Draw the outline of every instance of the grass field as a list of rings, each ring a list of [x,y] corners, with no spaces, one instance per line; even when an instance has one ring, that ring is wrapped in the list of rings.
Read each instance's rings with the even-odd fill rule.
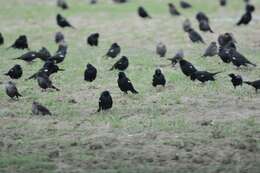
[[[220,8],[217,1],[207,0],[189,0],[195,8],[183,11],[181,17],[173,17],[168,14],[167,2],[180,2],[176,0],[133,0],[129,3],[122,5],[115,4],[107,0],[102,0],[96,5],[90,5],[84,0],[68,0],[71,10],[63,11],[57,8],[54,0],[11,0],[1,2],[0,11],[0,30],[5,38],[5,45],[0,47],[0,74],[4,73],[15,64],[21,64],[25,72],[21,80],[15,81],[20,92],[24,97],[17,101],[10,100],[6,95],[4,89],[0,90],[0,173],[7,173],[116,173],[186,173],[190,172],[203,173],[257,173],[260,169],[260,94],[256,95],[252,87],[246,86],[234,90],[227,75],[231,72],[242,75],[247,80],[260,79],[260,0],[251,0],[256,6],[253,23],[246,27],[235,27],[235,23],[244,11],[244,4],[242,0],[231,0],[226,8]],[[6,49],[19,35],[26,34],[29,40],[29,45],[32,50],[39,50],[43,45],[53,53],[57,48],[53,38],[56,31],[63,31],[70,48],[67,57],[61,65],[66,71],[54,75],[52,81],[62,91],[58,92],[42,92],[35,81],[25,81],[25,78],[37,71],[43,65],[39,59],[31,65],[20,61],[11,60],[26,51]],[[214,34],[202,34],[207,43],[216,40],[220,33],[232,32],[237,40],[239,51],[259,66],[255,68],[237,69],[231,65],[223,64],[217,56],[205,59],[201,57],[207,45],[192,44],[182,29],[182,23],[185,18],[190,18],[194,27],[198,29],[194,15],[199,11],[205,11],[210,18]],[[200,70],[224,71],[217,77],[217,81],[203,85],[191,81],[181,73],[179,66],[171,67],[166,59],[157,57],[155,53],[155,46],[160,40],[168,46],[167,58],[171,58],[181,47],[185,52],[185,58],[195,64]],[[124,95],[117,86],[117,72],[108,70],[118,58],[113,60],[101,58],[113,42],[118,42],[122,48],[122,54],[129,57],[130,65],[126,72],[140,94],[136,95]],[[100,93],[106,89],[111,92],[114,102],[113,110],[96,114]],[[38,101],[49,108],[54,115],[49,117],[31,116],[31,105],[33,101]],[[154,70],[160,67],[168,80],[165,88],[153,88],[151,83]],[[84,82],[83,75],[87,63],[91,63],[98,68],[98,77],[92,84]],[[55,18],[57,13],[63,14],[77,29],[60,29],[56,24]],[[86,45],[86,37],[95,31],[101,34],[99,48],[93,48]],[[136,8],[142,4],[149,12],[153,18],[152,20],[142,20],[136,14]],[[0,75],[0,82],[11,80],[4,75]]]

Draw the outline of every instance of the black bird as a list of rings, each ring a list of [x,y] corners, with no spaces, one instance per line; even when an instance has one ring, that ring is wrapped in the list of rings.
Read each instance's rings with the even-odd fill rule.
[[[209,24],[210,23],[205,20],[201,20],[200,22],[199,20],[199,29],[204,32],[209,32],[214,33]]]
[[[214,76],[222,72],[211,73],[206,71],[197,71],[195,72],[191,75],[191,80],[195,81],[196,79],[201,82],[203,83],[209,81],[215,81],[215,80]]]
[[[226,2],[227,4],[226,0],[219,0],[220,5],[222,6],[226,6]]]
[[[177,9],[175,5],[171,3],[168,3],[169,9],[170,14],[174,16],[179,16],[180,14],[180,13]]]
[[[44,115],[42,116],[48,115],[52,115],[52,113],[44,106],[39,103],[34,101],[32,104],[32,113],[35,115]]]
[[[190,8],[193,6],[189,3],[184,1],[180,1],[180,6],[185,9]]]
[[[226,63],[230,63],[232,58],[232,55],[230,53],[230,49],[224,47],[220,47],[219,50],[218,55],[223,62]]]
[[[129,61],[127,57],[126,56],[122,56],[112,67],[110,70],[116,69],[122,71],[126,70],[127,69],[129,65]]]
[[[180,63],[181,70],[183,73],[185,75],[189,77],[198,70],[194,67],[195,66],[186,60],[182,59],[178,62]]]
[[[57,64],[63,62],[65,60],[67,53],[68,46],[65,44],[60,44],[58,49],[54,55],[50,58],[49,59],[53,61]]]
[[[101,93],[101,95],[99,99],[99,107],[97,111],[98,112],[100,112],[102,110],[106,110],[111,109],[113,105],[113,101],[109,91],[105,91]]]
[[[206,49],[204,55],[203,53],[203,57],[210,57],[214,56],[218,54],[218,50],[217,43],[215,42],[211,42],[208,48]]]
[[[65,37],[63,33],[61,32],[56,32],[55,34],[55,38],[54,39],[57,44],[65,41]]]
[[[4,38],[1,32],[0,35],[0,45],[3,45],[4,43]]]
[[[198,22],[203,21],[203,20],[209,22],[209,19],[206,14],[202,12],[198,12],[196,15],[196,20],[197,18]]]
[[[45,76],[46,74],[49,78],[49,76],[60,71],[64,71],[64,69],[58,68],[60,67],[53,62],[55,61],[47,60],[44,64],[42,68],[37,72],[25,80],[36,79],[39,74],[45,73]]]
[[[243,82],[246,83],[246,84],[251,86],[255,88],[256,94],[259,88],[260,90],[260,80],[255,80],[257,81],[251,81],[253,82],[247,81]]]
[[[97,0],[90,0],[90,4],[96,4],[97,2]]]
[[[22,49],[29,49],[27,38],[25,35],[22,35],[18,37],[15,41],[9,48]]]
[[[64,10],[68,9],[69,7],[66,1],[64,0],[57,0],[57,6]]]
[[[120,53],[121,52],[121,48],[120,45],[116,44],[118,43],[113,43],[106,54],[106,55],[103,56],[108,57],[114,58],[117,57]]]
[[[76,28],[72,26],[64,17],[59,14],[57,14],[56,19],[57,23],[61,28],[70,27],[75,29]]]
[[[152,84],[154,87],[158,87],[156,86],[159,85],[165,86],[166,82],[165,76],[164,75],[161,71],[160,69],[156,69],[155,72],[155,74],[153,76],[153,80]]]
[[[229,52],[231,57],[231,61],[233,64],[234,65],[238,67],[242,66],[246,66],[246,68],[249,64],[253,66],[255,66],[257,65],[251,62],[243,55],[237,51],[233,48],[231,48]]]
[[[129,1],[127,0],[113,0],[113,2],[118,3],[125,3]]]
[[[38,58],[38,52],[33,51],[29,51],[31,52],[28,52],[17,58],[14,58],[15,61],[17,59],[22,60],[29,63],[31,62],[37,58]]]
[[[23,71],[21,66],[17,64],[18,65],[16,65],[10,69],[6,74],[5,72],[5,75],[10,77],[12,79],[18,79],[22,77]]]
[[[20,96],[21,98],[22,96],[18,91],[18,90],[16,86],[13,82],[9,81],[6,83],[5,84],[5,89],[6,93],[9,97],[13,99],[15,96],[18,100]]]
[[[144,8],[145,7],[140,6],[138,9],[138,15],[142,18],[150,18],[151,20],[151,17]]]
[[[94,81],[96,78],[97,74],[97,70],[93,65],[89,64],[87,64],[86,69],[84,73],[84,80],[90,82]]]
[[[218,40],[219,45],[222,47],[223,47],[230,43],[231,42],[235,44],[236,42],[236,41],[232,33],[227,33],[219,35]]]
[[[130,91],[134,94],[138,94],[138,93],[134,88],[131,82],[126,76],[124,72],[119,72],[118,77],[118,85],[121,91],[122,91],[127,94],[128,92],[129,91]]]
[[[240,75],[236,75],[232,73],[228,75],[230,76],[228,77],[231,77],[231,81],[235,89],[236,89],[237,86],[242,86],[243,82],[243,80],[241,76]]]
[[[184,58],[184,54],[183,50],[181,50],[177,51],[177,52],[173,58],[169,58],[168,60],[170,60],[172,64],[173,67],[182,59]]]
[[[44,90],[49,89],[47,88],[55,89],[57,91],[61,91],[53,85],[51,80],[49,78],[45,73],[39,73],[37,76],[37,80],[38,84],[40,87],[41,88]]]
[[[156,53],[161,57],[165,57],[165,55],[167,52],[167,50],[166,45],[161,42],[159,42],[156,47]]]
[[[98,46],[99,41],[98,43],[99,40],[99,33],[94,33],[90,35],[87,39],[87,44],[89,44],[91,46]]]
[[[43,61],[47,61],[50,57],[51,59],[51,55],[48,49],[44,47],[42,47],[38,52],[38,57]]]
[[[237,23],[236,25],[238,26],[243,25],[241,24],[247,25],[251,22],[252,18],[252,16],[251,12],[247,11],[241,18]]]
[[[199,33],[194,30],[195,29],[190,28],[188,31],[189,36],[190,40],[194,43],[204,43],[205,44],[204,40],[203,39]]]
[[[191,23],[189,19],[185,19],[185,20],[182,25],[183,27],[184,32],[188,32],[190,28],[191,29],[192,28]]]

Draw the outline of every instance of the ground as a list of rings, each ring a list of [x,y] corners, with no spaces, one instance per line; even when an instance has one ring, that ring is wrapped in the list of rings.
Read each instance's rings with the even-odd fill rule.
[[[3,88],[0,92],[0,173],[24,173],[28,172],[47,173],[82,173],[86,172],[101,173],[152,173],[185,173],[193,172],[224,173],[257,173],[260,169],[260,97],[250,86],[244,86],[234,90],[227,75],[231,72],[242,75],[246,80],[255,80],[260,78],[260,0],[251,1],[257,6],[253,22],[248,26],[236,27],[235,23],[244,11],[243,0],[230,1],[228,7],[220,8],[217,1],[201,0],[191,1],[194,7],[188,10],[181,10],[182,17],[173,17],[168,14],[167,3],[171,1],[177,4],[178,1],[150,0],[131,0],[129,4],[119,5],[106,0],[100,0],[99,4],[91,6],[84,0],[68,0],[71,9],[65,12],[57,8],[55,1],[47,0],[42,1],[30,0],[9,0],[1,3],[0,10],[1,31],[5,38],[5,45],[0,47],[0,74],[4,73],[15,64],[19,63],[24,68],[24,76],[15,83],[23,96],[19,101],[12,101],[6,95]],[[35,81],[24,81],[27,77],[37,71],[43,65],[39,59],[31,65],[14,59],[26,51],[6,49],[20,34],[27,34],[31,50],[39,50],[43,45],[53,52],[57,49],[53,36],[56,31],[63,31],[69,46],[69,50],[66,60],[61,65],[66,71],[54,75],[52,79],[54,83],[62,91],[58,92],[51,91],[42,92]],[[216,41],[218,34],[232,31],[238,43],[238,49],[252,61],[259,65],[255,68],[236,69],[233,65],[223,64],[218,57],[206,58],[201,57],[207,45],[191,43],[182,29],[181,23],[186,18],[190,18],[196,30],[198,25],[193,15],[199,10],[207,13],[210,18],[214,34],[201,33],[208,44],[212,41]],[[181,73],[179,66],[172,68],[166,58],[159,58],[155,53],[155,46],[160,40],[168,46],[167,58],[171,58],[178,49],[184,49],[186,58],[201,70],[222,71],[216,81],[203,85],[191,81]],[[122,55],[129,56],[130,66],[126,72],[140,94],[136,95],[121,93],[117,86],[117,71],[108,71],[116,60],[106,59],[102,57],[113,42],[118,42],[122,48]],[[96,114],[100,93],[106,89],[110,91],[114,100],[113,110]],[[168,80],[165,88],[153,88],[151,83],[154,70],[160,67]],[[31,106],[33,101],[37,101],[48,107],[54,115],[42,117],[31,115]],[[83,81],[84,70],[87,63],[91,63],[98,68],[98,79],[90,84]],[[55,17],[57,13],[63,14],[77,29],[61,29],[56,26]],[[95,31],[100,33],[100,47],[92,48],[86,45],[86,37]],[[151,14],[152,20],[142,20],[136,14],[136,8],[142,4]],[[10,80],[6,76],[0,75],[0,83]]]

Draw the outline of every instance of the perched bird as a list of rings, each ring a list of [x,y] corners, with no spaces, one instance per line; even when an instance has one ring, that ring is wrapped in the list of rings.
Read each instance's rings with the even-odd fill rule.
[[[180,1],[180,6],[185,9],[190,8],[193,6],[189,3],[184,1]]]
[[[57,6],[64,10],[68,9],[69,7],[66,1],[64,0],[57,0]]]
[[[209,32],[214,33],[209,24],[210,23],[205,20],[201,20],[200,22],[199,20],[199,29],[204,32]]]
[[[102,110],[106,110],[111,109],[113,105],[113,101],[109,91],[105,91],[101,93],[101,95],[99,99],[99,107],[97,111],[98,112],[100,112]]]
[[[144,8],[145,7],[140,6],[138,9],[138,15],[142,18],[150,18],[151,20],[151,17]]]
[[[237,86],[242,86],[243,82],[243,80],[241,76],[240,75],[236,75],[232,73],[228,75],[230,76],[228,77],[231,77],[231,81],[235,89],[236,89]]]
[[[174,16],[179,16],[180,14],[175,5],[171,3],[168,3],[169,9],[170,14]]]
[[[195,66],[186,60],[182,59],[178,62],[180,63],[181,70],[183,73],[185,75],[189,77],[198,70],[194,67]]]
[[[251,86],[255,88],[256,94],[259,88],[260,90],[260,80],[255,80],[257,81],[251,81],[253,82],[247,81],[243,82],[246,83],[246,84]]]
[[[156,53],[161,57],[165,57],[165,55],[167,52],[167,50],[166,45],[161,42],[159,42],[156,47]]]
[[[47,61],[50,57],[51,59],[51,55],[48,49],[44,47],[42,47],[38,52],[37,54],[39,58],[43,61]]]
[[[22,49],[29,49],[27,38],[25,35],[22,35],[18,37],[15,41],[9,48]]]
[[[47,88],[55,89],[57,91],[61,91],[53,85],[51,80],[49,78],[45,73],[39,73],[37,76],[37,80],[38,84],[40,87],[41,88],[44,90],[49,89]]]
[[[121,52],[121,48],[120,45],[116,44],[118,43],[113,43],[106,54],[106,55],[103,56],[108,57],[114,58],[117,57],[120,53]]]
[[[3,45],[4,43],[4,38],[1,32],[0,35],[0,45]]]
[[[222,6],[226,6],[227,0],[219,0],[220,5]]]
[[[178,51],[177,52],[173,58],[169,58],[168,60],[170,60],[172,64],[173,67],[182,59],[184,58],[184,53],[182,49]]]
[[[210,57],[214,56],[218,54],[218,50],[217,43],[215,42],[211,42],[208,48],[206,49],[204,55],[203,53],[203,57]]]
[[[31,62],[37,58],[38,58],[38,52],[33,51],[29,51],[31,52],[28,52],[17,58],[14,58],[15,61],[17,59],[22,60],[29,63]]]
[[[18,100],[20,96],[21,98],[22,96],[18,91],[18,90],[16,86],[13,82],[9,81],[6,83],[5,84],[5,89],[6,93],[9,97],[13,99],[15,96]]]
[[[99,33],[94,33],[90,35],[87,39],[87,44],[89,44],[91,46],[98,46]]]
[[[65,41],[65,37],[63,33],[61,32],[57,32],[56,31],[55,36],[54,40],[55,38],[55,43],[57,43],[57,44],[61,42]]]
[[[155,88],[156,87],[159,85],[165,86],[166,82],[165,76],[164,75],[161,71],[160,69],[156,69],[155,72],[154,76],[153,74],[153,79],[152,84]]]
[[[202,12],[198,12],[196,15],[196,20],[197,18],[198,22],[203,21],[203,20],[209,22],[209,19],[206,14]]]
[[[190,32],[188,31],[192,28],[191,23],[189,19],[185,19],[182,25],[183,27],[184,32]]]
[[[201,82],[203,83],[209,81],[215,81],[215,80],[214,76],[222,72],[211,73],[206,71],[197,71],[195,72],[191,75],[191,80],[195,81],[196,79]]]
[[[59,14],[57,14],[56,19],[58,26],[62,27],[60,28],[70,27],[75,29],[76,28],[72,26],[64,17]]]
[[[131,82],[126,76],[124,72],[119,72],[118,77],[118,85],[121,91],[122,91],[127,94],[128,92],[129,91],[130,91],[134,94],[138,94],[138,93],[134,88]]]
[[[44,115],[42,116],[48,115],[52,115],[52,113],[44,106],[39,103],[34,101],[32,104],[32,113],[35,115]]]
[[[194,30],[195,29],[190,28],[188,31],[189,36],[190,40],[194,43],[204,43],[205,44],[204,40],[203,39],[199,33]]]
[[[126,70],[127,69],[129,65],[129,61],[127,57],[126,56],[122,56],[112,67],[110,70],[116,69],[122,71]]]
[[[4,75],[8,76],[12,79],[18,79],[22,77],[23,71],[21,66],[17,64],[13,67],[6,73]]]
[[[246,66],[246,68],[249,64],[253,66],[255,66],[257,65],[251,62],[243,55],[236,50],[232,48],[231,48],[229,52],[231,57],[231,61],[233,64],[234,65],[238,67],[242,66]]]
[[[89,64],[87,64],[86,69],[84,73],[84,80],[90,82],[94,81],[96,78],[97,74],[97,70],[93,65]]]

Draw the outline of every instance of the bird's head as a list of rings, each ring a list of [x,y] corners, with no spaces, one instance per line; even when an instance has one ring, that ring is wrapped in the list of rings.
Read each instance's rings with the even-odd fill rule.
[[[170,7],[171,7],[175,6],[171,3],[168,3],[169,8]]]
[[[104,96],[109,96],[110,94],[110,92],[106,90],[107,91],[105,91],[101,94]]]
[[[129,59],[125,56],[123,56],[122,55],[121,60],[125,61]]]
[[[86,67],[88,68],[92,68],[93,67],[89,62]]]
[[[231,72],[228,76],[232,78],[236,77],[234,76],[236,75],[232,73]]]
[[[156,75],[160,75],[162,73],[160,69],[156,69],[155,72]]]

